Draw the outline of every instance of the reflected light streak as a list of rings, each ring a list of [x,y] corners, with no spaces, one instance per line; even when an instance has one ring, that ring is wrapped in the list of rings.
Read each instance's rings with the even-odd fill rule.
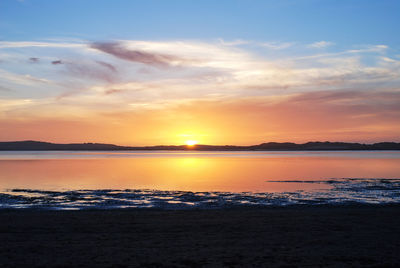
[[[147,189],[170,190],[199,191],[223,191],[238,192],[249,191],[258,192],[289,191],[298,190],[299,185],[280,183],[266,183],[266,181],[287,180],[314,180],[349,177],[356,178],[397,178],[400,171],[400,158],[391,159],[308,157],[292,157],[260,158],[256,156],[247,158],[229,157],[208,157],[188,156],[157,157],[153,158],[146,157],[130,158],[77,159],[32,160],[0,160],[0,184],[3,189],[24,188],[52,190],[81,189]],[[302,189],[313,189],[319,186],[316,184],[302,185]]]

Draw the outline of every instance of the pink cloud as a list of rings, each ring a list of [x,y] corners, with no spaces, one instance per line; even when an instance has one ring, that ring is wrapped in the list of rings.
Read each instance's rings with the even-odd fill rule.
[[[176,56],[158,53],[153,53],[137,50],[131,50],[126,48],[121,44],[117,42],[95,42],[91,44],[90,43],[90,47],[124,60],[160,67],[166,67],[170,65],[172,61],[182,61],[182,59]]]

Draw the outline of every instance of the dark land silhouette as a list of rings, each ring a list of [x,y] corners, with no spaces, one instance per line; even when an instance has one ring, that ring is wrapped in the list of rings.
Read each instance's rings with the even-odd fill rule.
[[[257,145],[244,146],[228,145],[208,145],[198,144],[193,146],[183,145],[167,145],[145,146],[121,146],[112,144],[92,143],[79,143],[63,144],[35,141],[13,141],[9,142],[0,142],[0,151],[53,151],[61,150],[72,151],[76,150],[101,151],[132,150],[185,150],[208,151],[323,151],[356,150],[400,150],[400,143],[392,142],[383,142],[371,144],[336,142],[310,142],[299,144],[288,142],[281,143],[273,142],[264,143]]]

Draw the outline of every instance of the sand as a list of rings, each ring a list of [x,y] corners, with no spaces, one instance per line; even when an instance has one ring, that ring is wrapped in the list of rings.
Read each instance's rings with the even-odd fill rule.
[[[0,211],[0,265],[6,267],[69,267],[73,266],[86,267],[94,266],[101,267],[400,267],[400,206],[348,206],[346,207],[307,207],[180,211],[130,210],[88,211]]]

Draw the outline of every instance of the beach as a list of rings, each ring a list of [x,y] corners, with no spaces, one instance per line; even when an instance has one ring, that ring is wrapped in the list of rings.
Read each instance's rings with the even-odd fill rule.
[[[398,267],[400,263],[400,205],[347,205],[345,206],[304,206],[199,210],[164,210],[138,209],[62,211],[48,210],[0,210],[0,266],[9,267],[23,266],[28,267],[167,267]]]

